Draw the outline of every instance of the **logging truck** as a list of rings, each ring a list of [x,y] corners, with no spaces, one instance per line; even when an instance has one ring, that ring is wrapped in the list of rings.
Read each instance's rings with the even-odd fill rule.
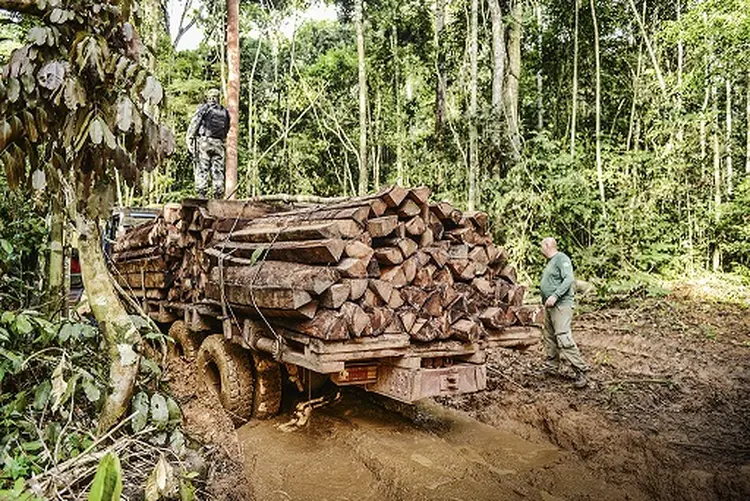
[[[194,360],[205,383],[219,394],[219,400],[237,425],[251,418],[269,418],[279,412],[283,387],[308,393],[328,381],[338,386],[356,386],[408,404],[426,398],[485,390],[487,351],[497,348],[526,348],[539,340],[539,308],[523,305],[524,287],[520,285],[503,249],[492,243],[486,213],[459,211],[447,202],[430,202],[428,189],[393,186],[372,195],[301,207],[261,200],[245,201],[186,200],[180,205],[167,205],[155,220],[132,228],[118,237],[112,249],[112,272],[124,294],[139,302],[144,311],[169,333],[171,356]]]

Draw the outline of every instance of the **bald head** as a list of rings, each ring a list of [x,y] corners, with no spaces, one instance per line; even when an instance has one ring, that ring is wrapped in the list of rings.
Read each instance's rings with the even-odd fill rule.
[[[551,258],[558,252],[556,240],[552,237],[545,237],[541,242],[541,251],[546,258]]]

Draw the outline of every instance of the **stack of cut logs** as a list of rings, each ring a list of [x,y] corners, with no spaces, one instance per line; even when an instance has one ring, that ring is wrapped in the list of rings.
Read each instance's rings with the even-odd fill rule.
[[[163,283],[169,288],[165,295],[170,301],[189,302],[207,301],[222,305],[236,316],[264,317],[272,326],[325,340],[408,333],[417,343],[451,339],[470,343],[486,339],[502,346],[525,346],[536,341],[524,328],[513,327],[537,322],[537,308],[522,306],[525,287],[516,284],[515,270],[507,264],[507,255],[488,236],[488,216],[482,212],[461,212],[446,202],[430,203],[428,188],[409,189],[393,186],[373,195],[348,199],[337,203],[281,212],[279,206],[235,201],[206,201],[183,204],[179,214],[132,230],[117,242],[123,245],[146,231],[150,243],[167,227],[162,254],[168,254],[170,235],[182,236],[178,266],[167,259],[156,284],[136,277],[127,285],[145,290],[145,298],[165,297]],[[117,267],[135,270],[138,265],[115,253]]]
[[[167,299],[172,289],[175,273],[179,272],[186,249],[190,244],[190,239],[168,220],[166,211],[153,222],[140,225],[119,236],[114,244],[111,258],[113,275],[120,286],[133,297],[144,300],[162,300]]]

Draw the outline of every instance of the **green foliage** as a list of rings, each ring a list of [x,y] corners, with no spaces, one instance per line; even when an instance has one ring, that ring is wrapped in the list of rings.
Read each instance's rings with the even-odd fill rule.
[[[4,178],[0,175],[0,190],[6,194],[0,198],[0,308],[13,309],[31,306],[39,295],[38,290],[42,275],[40,264],[47,238],[47,230],[44,219],[38,213],[30,201],[17,193],[8,193]]]
[[[115,453],[108,453],[103,457],[98,466],[88,497],[88,501],[119,501],[123,489],[122,478],[122,471],[119,459]]]

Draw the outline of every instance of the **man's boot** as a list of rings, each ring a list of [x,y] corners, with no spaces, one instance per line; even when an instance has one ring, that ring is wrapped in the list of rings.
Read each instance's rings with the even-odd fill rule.
[[[584,373],[584,372],[576,370],[575,374],[575,378],[573,384],[574,387],[578,389],[582,389],[586,387],[588,385],[588,381]]]

